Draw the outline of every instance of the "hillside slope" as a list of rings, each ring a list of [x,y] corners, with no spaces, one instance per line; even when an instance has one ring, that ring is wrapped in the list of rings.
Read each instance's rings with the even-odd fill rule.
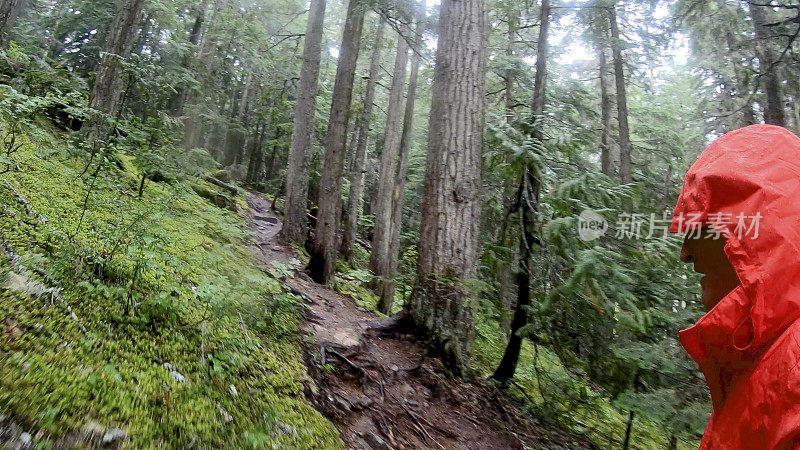
[[[0,175],[0,415],[0,439],[7,443],[30,441],[69,446],[78,442],[139,447],[199,447],[338,448],[342,446],[336,428],[304,400],[303,389],[307,374],[298,342],[299,300],[255,262],[244,219],[245,201],[195,177],[150,177],[139,197],[142,174],[129,157],[118,151],[92,158],[55,137],[36,145],[23,137],[23,146],[6,160],[8,171]]]

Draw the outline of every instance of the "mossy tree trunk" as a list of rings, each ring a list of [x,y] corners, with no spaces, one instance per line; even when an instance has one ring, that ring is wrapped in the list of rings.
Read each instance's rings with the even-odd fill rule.
[[[486,34],[485,4],[483,0],[444,0],[441,5],[436,58],[434,73],[422,211],[417,280],[406,310],[417,329],[429,339],[433,349],[439,353],[445,365],[456,373],[463,373],[468,366],[474,334],[474,322],[471,305],[471,293],[466,283],[477,277],[478,243],[480,216],[481,154],[485,104]]]

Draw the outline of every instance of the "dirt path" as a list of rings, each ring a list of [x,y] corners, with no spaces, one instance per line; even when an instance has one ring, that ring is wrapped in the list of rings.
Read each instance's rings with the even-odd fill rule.
[[[447,376],[438,360],[427,356],[427,350],[408,336],[384,336],[376,329],[386,323],[369,311],[359,307],[349,298],[312,282],[303,272],[292,248],[279,243],[276,238],[281,224],[263,197],[252,195],[249,199],[252,237],[262,252],[261,258],[267,266],[276,263],[292,267],[293,276],[285,281],[296,292],[305,297],[308,307],[304,326],[306,362],[314,382],[307,390],[308,399],[337,426],[346,445],[354,449],[562,449],[595,448],[584,440],[537,425],[496,389],[479,379],[468,381],[455,380]]]

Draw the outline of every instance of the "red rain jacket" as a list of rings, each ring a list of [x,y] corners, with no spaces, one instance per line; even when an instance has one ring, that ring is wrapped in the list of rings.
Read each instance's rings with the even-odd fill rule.
[[[713,412],[701,442],[700,449],[800,449],[800,300],[800,139],[784,128],[767,125],[754,125],[725,134],[710,145],[688,171],[676,207],[670,231],[687,231],[687,214],[707,224],[717,221],[715,228],[729,232],[724,249],[742,283],[693,326],[680,332],[681,344],[703,372],[711,393]],[[758,233],[734,233],[740,214],[753,218],[759,213]],[[731,223],[724,223],[729,214],[732,218]]]

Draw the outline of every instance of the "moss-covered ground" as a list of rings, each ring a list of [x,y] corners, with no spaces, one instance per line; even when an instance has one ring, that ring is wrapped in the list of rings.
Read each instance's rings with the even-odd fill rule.
[[[306,402],[302,393],[307,376],[297,336],[300,302],[257,265],[249,245],[242,198],[237,198],[238,212],[220,208],[197,194],[192,185],[223,195],[216,187],[192,177],[146,183],[142,197],[138,196],[141,174],[132,159],[120,151],[90,159],[60,142],[56,146],[28,142],[13,155],[13,169],[0,175],[0,237],[22,260],[14,266],[5,252],[0,252],[0,411],[29,431],[44,447],[93,423],[126,431],[125,447],[168,447],[341,448],[336,428]],[[60,285],[63,302],[43,290]],[[30,204],[30,213],[6,184]],[[65,305],[69,305],[80,323],[71,318]]]

